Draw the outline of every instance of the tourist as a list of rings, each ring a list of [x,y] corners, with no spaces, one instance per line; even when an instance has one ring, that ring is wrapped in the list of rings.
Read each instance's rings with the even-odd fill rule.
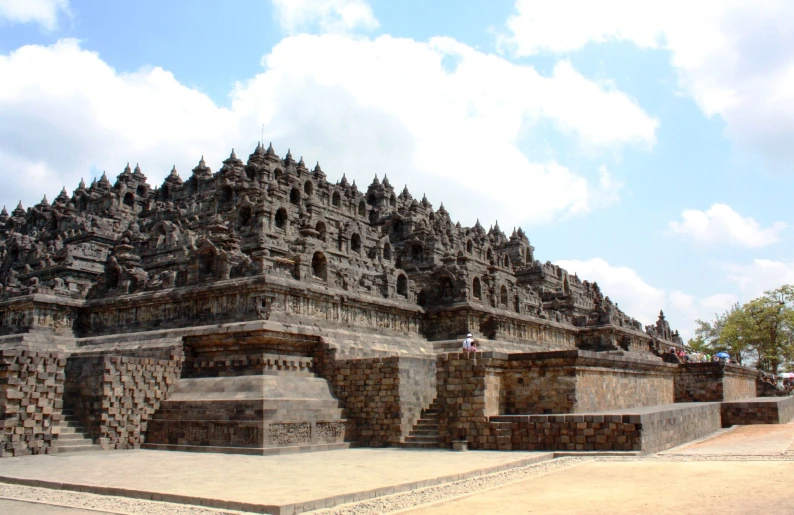
[[[471,333],[468,333],[463,341],[462,348],[464,352],[471,352],[472,350],[472,345],[473,343],[475,347],[474,350],[476,351],[477,340],[473,338]]]

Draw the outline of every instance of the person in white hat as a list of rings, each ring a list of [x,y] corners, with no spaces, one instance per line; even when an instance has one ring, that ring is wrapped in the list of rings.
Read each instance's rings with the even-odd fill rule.
[[[477,341],[473,338],[471,333],[468,333],[462,344],[462,348],[464,352],[468,352],[476,350]]]

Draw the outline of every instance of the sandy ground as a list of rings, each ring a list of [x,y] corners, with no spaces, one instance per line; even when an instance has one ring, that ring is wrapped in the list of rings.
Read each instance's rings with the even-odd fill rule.
[[[712,437],[662,452],[661,455],[721,456],[771,456],[778,455],[791,445],[794,438],[794,424],[789,423],[780,425],[759,425],[735,426]]]
[[[439,515],[552,513],[559,514],[632,514],[650,512],[654,514],[723,514],[794,513],[794,461],[692,461],[688,462],[636,461],[632,462],[588,462],[541,476],[434,506],[407,511],[413,515]]]

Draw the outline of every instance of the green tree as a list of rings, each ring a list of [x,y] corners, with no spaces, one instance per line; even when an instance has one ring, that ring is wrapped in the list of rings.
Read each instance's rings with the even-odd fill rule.
[[[736,359],[740,364],[746,359],[748,350],[740,335],[733,332],[733,321],[739,317],[743,307],[737,303],[721,315],[716,315],[713,321],[709,322],[698,319],[694,338],[689,340],[688,346],[692,351],[705,353],[713,355],[719,352],[726,352]]]
[[[785,285],[777,289],[767,291],[761,296],[743,305],[736,304],[730,309],[710,322],[698,320],[694,338],[689,341],[691,350],[712,353],[726,351],[740,363],[754,359],[756,367],[767,372],[778,373],[781,367],[789,368],[794,358],[794,346],[792,342],[794,334],[794,286]]]

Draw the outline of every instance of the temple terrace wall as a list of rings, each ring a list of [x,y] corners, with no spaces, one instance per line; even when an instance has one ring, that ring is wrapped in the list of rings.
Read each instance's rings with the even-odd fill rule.
[[[673,403],[673,372],[675,367],[655,361],[620,355],[571,350],[518,354],[510,354],[505,364],[501,379],[504,401],[502,412],[506,414],[536,414],[592,412]]]
[[[653,361],[614,355],[605,357],[592,352],[574,350],[519,354],[483,353],[455,353],[440,355],[437,362],[437,379],[438,399],[441,411],[439,415],[439,432],[442,445],[450,445],[453,440],[468,440],[472,448],[498,449],[496,436],[488,422],[490,417],[508,414],[557,414],[602,411],[673,403],[673,375],[676,366]]]
[[[58,424],[62,416],[66,355],[55,352],[41,352],[19,349],[2,349],[0,353],[0,457],[20,456],[30,454],[52,453],[57,451]]]
[[[399,444],[403,441],[419,418],[422,410],[428,408],[435,397],[435,361],[431,359],[399,357],[336,359],[337,350],[324,344],[315,357],[317,372],[331,383],[335,396],[341,401],[348,419],[352,420],[355,431],[355,441],[363,446],[379,447]]]
[[[447,448],[455,441],[466,441],[471,449],[572,450],[621,450],[656,452],[715,431],[721,427],[720,403],[674,404],[674,381],[676,366],[648,360],[578,351],[559,351],[509,355],[497,353],[454,353],[438,356],[437,368],[440,444]],[[725,387],[732,395],[754,396],[741,381],[730,380]],[[747,377],[747,370],[737,367],[729,372],[737,378]]]
[[[675,377],[675,402],[712,402],[731,401],[756,397],[756,383],[757,371],[749,368],[736,365],[717,362],[707,363],[690,363],[678,365]]]
[[[182,351],[174,349],[169,359],[142,358],[123,356],[87,356],[73,355],[68,359],[66,375],[66,394],[69,405],[74,411],[92,439],[106,449],[139,448],[144,441],[148,421],[157,409],[179,377],[183,361]]]
[[[722,402],[722,427],[729,427],[733,425],[766,424],[781,424],[790,422],[794,417],[794,397],[789,396],[785,397],[773,397],[757,398]]]
[[[712,433],[721,427],[720,403],[684,403],[628,409],[589,414],[505,416],[490,417],[491,431],[503,439],[498,448],[506,450],[605,451],[638,451],[646,454],[665,450]]]

